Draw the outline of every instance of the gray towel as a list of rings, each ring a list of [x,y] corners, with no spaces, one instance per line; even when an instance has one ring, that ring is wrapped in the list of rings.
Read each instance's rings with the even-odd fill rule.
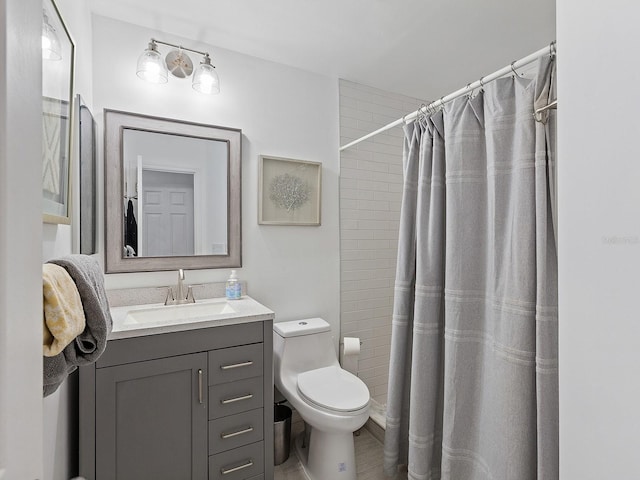
[[[58,355],[53,357],[44,357],[43,374],[43,392],[45,397],[53,393],[67,376],[75,370],[78,366],[93,363],[100,357],[106,347],[107,337],[112,328],[112,321],[104,285],[104,278],[99,263],[92,257],[84,255],[70,255],[47,262],[64,267],[75,283],[82,301],[86,322],[85,330]]]

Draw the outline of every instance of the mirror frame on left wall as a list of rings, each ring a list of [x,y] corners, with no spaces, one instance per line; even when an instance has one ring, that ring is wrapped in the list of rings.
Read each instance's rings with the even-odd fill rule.
[[[240,129],[222,127],[106,109],[104,113],[105,231],[106,261],[106,273],[114,273],[192,269],[235,268],[242,266],[241,255],[241,163],[242,159],[241,144],[242,134]],[[123,181],[123,133],[125,129],[130,129],[215,140],[226,142],[228,146],[227,195],[227,253],[222,255],[167,256],[163,257],[124,257],[123,252],[124,224]]]

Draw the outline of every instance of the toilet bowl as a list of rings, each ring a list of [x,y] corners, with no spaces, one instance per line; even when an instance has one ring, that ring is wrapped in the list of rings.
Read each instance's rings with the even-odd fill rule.
[[[363,426],[368,419],[370,398],[368,389],[362,380],[340,367],[328,323],[320,318],[274,323],[274,378],[276,386],[298,412],[310,429],[308,443],[303,437],[295,443],[307,477],[313,480],[356,480],[356,473],[353,432]]]

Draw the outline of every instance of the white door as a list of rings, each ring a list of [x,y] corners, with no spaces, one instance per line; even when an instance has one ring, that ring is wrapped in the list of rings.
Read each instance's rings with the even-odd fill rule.
[[[182,256],[194,254],[194,175],[189,173],[166,172],[143,169],[142,174],[143,201],[142,208],[143,219],[142,224],[142,251],[144,256]]]

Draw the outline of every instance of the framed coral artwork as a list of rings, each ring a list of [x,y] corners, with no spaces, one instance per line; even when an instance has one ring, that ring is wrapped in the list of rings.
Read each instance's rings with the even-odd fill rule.
[[[322,163],[260,155],[259,160],[258,213],[258,223],[265,225],[285,225],[318,226],[321,222],[321,183]]]

